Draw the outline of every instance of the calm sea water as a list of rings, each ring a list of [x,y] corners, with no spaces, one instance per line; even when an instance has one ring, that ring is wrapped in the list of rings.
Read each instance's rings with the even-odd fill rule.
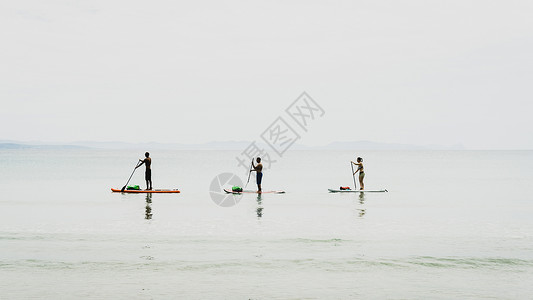
[[[291,151],[274,163],[264,176],[263,189],[284,189],[287,194],[244,195],[236,206],[225,208],[217,206],[210,198],[209,185],[216,175],[223,172],[244,173],[235,163],[240,151],[152,151],[154,188],[181,188],[182,194],[127,195],[110,193],[110,187],[123,187],[142,151],[58,150],[31,149],[27,150],[0,150],[0,250],[0,299],[69,299],[73,298],[164,299],[354,299],[527,299],[533,292],[533,151],[368,151],[356,153],[365,158],[366,189],[388,189],[390,193],[330,194],[326,189],[353,184],[349,162],[356,155],[351,151]],[[138,170],[130,183],[144,186],[143,171]]]

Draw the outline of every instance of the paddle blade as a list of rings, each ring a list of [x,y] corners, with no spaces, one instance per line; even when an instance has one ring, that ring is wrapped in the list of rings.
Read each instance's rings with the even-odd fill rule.
[[[124,188],[121,189],[121,192],[124,192],[126,188],[126,185],[122,187]]]

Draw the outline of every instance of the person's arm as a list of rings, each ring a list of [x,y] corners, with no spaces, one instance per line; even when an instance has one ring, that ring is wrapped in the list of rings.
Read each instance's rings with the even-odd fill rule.
[[[251,168],[250,172],[255,171],[256,171],[256,166],[254,164],[253,157],[252,159],[252,164],[251,162],[252,166],[252,170]]]
[[[139,159],[139,160],[141,163],[137,165],[136,169],[137,168],[141,166],[145,163],[145,160]]]
[[[362,163],[358,163],[358,165],[357,163],[358,167],[356,171],[354,173],[355,176],[355,173],[359,172],[364,169],[363,168],[363,167]]]
[[[357,166],[358,166],[358,167],[354,173],[352,174],[354,175],[360,170],[360,166],[363,164],[359,163],[358,163],[351,161],[351,163]]]

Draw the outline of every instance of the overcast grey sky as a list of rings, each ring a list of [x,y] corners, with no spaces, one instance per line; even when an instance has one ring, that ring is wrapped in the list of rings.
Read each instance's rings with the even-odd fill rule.
[[[533,149],[533,1],[160,1],[0,1],[0,139],[64,142],[84,140],[104,141],[201,143],[216,140],[254,140],[305,90],[326,110],[324,117],[313,124],[302,138],[301,144],[322,145],[334,141],[372,140],[377,142],[450,145],[460,143],[470,149]]]

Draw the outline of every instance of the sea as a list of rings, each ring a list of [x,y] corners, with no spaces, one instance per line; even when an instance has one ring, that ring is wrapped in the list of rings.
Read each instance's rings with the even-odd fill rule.
[[[533,151],[289,151],[264,164],[263,190],[284,190],[286,194],[232,195],[233,205],[222,206],[214,198],[226,195],[213,190],[212,183],[223,173],[235,174],[245,186],[247,179],[246,169],[236,161],[242,151],[175,151],[150,149],[122,150],[73,148],[0,149],[0,299],[531,299],[533,294]],[[145,150],[151,151],[153,188],[178,188],[181,194],[112,194],[110,188],[122,188],[132,173],[130,184],[144,187],[144,166],[132,172]],[[353,185],[350,161],[363,156],[365,168],[365,189],[388,189],[383,193],[329,193],[327,189]],[[253,175],[246,189],[255,189]]]

